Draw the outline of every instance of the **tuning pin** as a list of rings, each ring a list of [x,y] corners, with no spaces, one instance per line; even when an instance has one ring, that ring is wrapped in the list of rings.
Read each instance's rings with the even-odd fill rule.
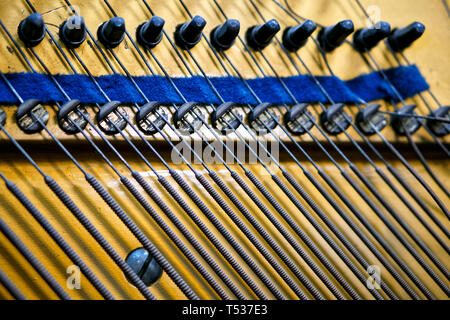
[[[391,125],[397,134],[403,136],[407,135],[407,132],[412,135],[413,134],[420,129],[424,122],[423,120],[418,118],[414,117],[416,114],[414,110],[416,109],[416,105],[407,105],[397,110],[391,117]]]
[[[306,20],[301,24],[297,26],[293,27],[289,27],[284,30],[282,41],[283,39],[283,45],[287,50],[292,51],[296,51],[305,45],[307,41],[309,36],[316,30],[317,26],[314,22],[310,20]]]
[[[234,43],[237,36],[238,36],[240,29],[240,21],[233,19],[229,19],[223,24],[213,29],[210,35],[211,43],[217,50],[222,51],[229,49]]]
[[[400,29],[395,29],[392,33],[388,38],[388,42],[390,47],[396,52],[402,51],[411,45],[415,41],[422,36],[425,31],[425,27],[422,23],[414,22],[408,26]]]
[[[143,46],[150,49],[154,47],[161,41],[162,37],[162,31],[165,23],[164,19],[157,16],[153,16],[149,21],[142,24],[137,28],[136,33],[137,41]]]
[[[86,35],[86,27],[85,23],[84,18],[78,15],[73,15],[63,22],[59,30],[59,35],[62,42],[67,46],[71,48],[76,48],[82,44],[85,39]]]
[[[274,19],[272,19],[261,25],[253,26],[248,29],[246,33],[246,40],[248,45],[253,49],[258,51],[264,49],[268,45],[269,45],[273,38],[280,29],[279,23]]]
[[[98,40],[106,47],[111,48],[117,47],[121,43],[124,38],[125,28],[125,22],[123,18],[119,17],[114,17],[100,25],[97,31]]]
[[[391,28],[389,23],[382,21],[377,23],[371,27],[362,29],[356,31],[354,35],[354,43],[357,50],[361,52],[369,51],[378,44],[378,43],[389,35],[391,31]]]
[[[344,41],[354,30],[354,26],[352,20],[344,20],[332,26],[322,29],[321,30],[318,36],[319,43],[322,49],[326,52],[330,52],[340,46]]]
[[[202,32],[206,24],[206,20],[200,16],[195,16],[191,21],[181,24],[177,26],[174,35],[176,44],[180,47],[187,50],[193,48],[201,39]]]
[[[27,47],[33,47],[39,44],[43,40],[45,33],[45,27],[43,19],[41,13],[33,13],[20,22],[18,29],[19,38],[22,40]]]

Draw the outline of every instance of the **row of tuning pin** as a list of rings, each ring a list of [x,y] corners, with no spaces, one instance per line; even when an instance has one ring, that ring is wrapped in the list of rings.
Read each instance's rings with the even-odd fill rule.
[[[401,51],[407,48],[424,33],[425,29],[423,23],[415,22],[408,26],[391,31],[391,27],[389,23],[381,21],[371,27],[357,30],[354,34],[354,47],[359,51],[364,52],[373,48],[381,41],[386,38],[389,46],[395,51]],[[322,50],[326,52],[331,52],[341,45],[354,30],[354,23],[350,20],[344,20],[334,25],[320,29],[318,36],[318,41]],[[192,20],[178,25],[175,30],[174,36],[176,44],[183,49],[192,49],[201,39],[202,33],[206,25],[206,20],[200,16],[195,16]],[[254,50],[262,50],[270,44],[274,37],[281,29],[280,24],[273,18],[263,24],[250,27],[246,31],[245,36],[248,46]],[[20,22],[18,29],[19,36],[26,46],[32,47],[38,44],[43,40],[45,32],[44,22],[40,13],[33,13]],[[296,51],[305,45],[308,39],[318,27],[312,20],[306,20],[302,24],[286,28],[283,33],[282,40],[283,46],[290,51]],[[227,50],[233,45],[240,31],[240,22],[234,19],[230,19],[215,28],[210,32],[210,40],[213,46],[219,51]],[[61,24],[60,29],[60,39],[68,46],[72,48],[80,46],[86,37],[86,28],[84,18],[75,14]],[[97,32],[98,40],[108,48],[113,48],[119,45],[125,37],[125,20],[120,17],[114,17],[99,26]],[[153,48],[161,41],[163,29],[165,22],[161,17],[153,16],[149,21],[142,24],[136,29],[136,38],[139,43],[146,48]]]

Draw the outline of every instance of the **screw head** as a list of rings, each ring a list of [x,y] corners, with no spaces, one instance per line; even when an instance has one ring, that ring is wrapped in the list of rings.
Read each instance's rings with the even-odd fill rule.
[[[149,287],[155,283],[161,278],[163,271],[160,265],[156,261],[153,256],[149,254],[147,250],[143,248],[137,248],[129,253],[125,261],[144,283],[145,285],[149,286]],[[130,279],[127,280],[130,281]]]

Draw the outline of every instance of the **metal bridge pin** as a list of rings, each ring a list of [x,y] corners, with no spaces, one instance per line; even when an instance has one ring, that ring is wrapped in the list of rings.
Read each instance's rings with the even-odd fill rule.
[[[70,134],[76,134],[81,131],[78,129],[84,130],[89,122],[83,117],[89,119],[90,115],[80,101],[75,99],[72,99],[62,105],[58,111],[57,115],[58,125],[65,133]]]
[[[213,128],[219,131],[221,135],[226,135],[233,132],[238,129],[241,124],[243,117],[242,115],[238,114],[237,117],[231,113],[237,104],[230,102],[225,102],[216,108],[211,114],[210,120]]]
[[[354,30],[354,23],[350,20],[344,20],[334,25],[326,28],[321,29],[318,36],[318,40],[321,47],[325,52],[331,52],[342,44],[345,40]]]
[[[80,46],[84,41],[86,37],[86,27],[85,23],[84,18],[78,15],[75,15],[70,17],[65,21],[61,24],[59,31],[59,35],[62,42],[67,46],[71,48],[76,48]]]
[[[415,22],[404,28],[395,29],[392,33],[388,38],[388,43],[390,47],[391,47],[393,51],[398,52],[402,51],[407,48],[415,41],[422,36],[425,31],[425,26],[421,23]]]
[[[139,129],[146,135],[153,135],[157,133],[165,127],[166,121],[168,118],[167,114],[161,109],[162,103],[155,101],[151,101],[142,106],[136,114],[136,123]],[[158,113],[154,112],[158,110]]]
[[[172,118],[175,128],[179,130],[181,134],[188,135],[192,134],[199,130],[203,126],[203,122],[205,117],[202,113],[202,109],[199,109],[200,104],[196,102],[186,102],[175,111]]]
[[[123,18],[119,17],[114,17],[109,20],[105,22],[100,25],[97,31],[98,40],[106,47],[111,48],[117,47],[121,43],[124,38],[125,28],[125,22]]]
[[[43,19],[41,14],[37,13],[33,13],[20,22],[18,29],[18,33],[19,37],[24,43],[28,47],[33,47],[39,44],[43,40],[45,33],[45,27]]]
[[[317,26],[314,22],[310,20],[306,20],[301,24],[297,26],[291,27],[286,28],[283,34],[283,45],[287,50],[295,52],[296,51],[305,45],[309,37],[316,30]]]
[[[283,115],[285,125],[289,132],[295,135],[299,136],[305,133],[311,129],[315,126],[315,117],[311,114],[309,110],[308,111],[309,104],[305,103],[301,103],[293,106]]]
[[[272,19],[261,25],[253,26],[248,29],[246,33],[246,39],[247,43],[252,49],[257,50],[261,50],[268,46],[272,40],[276,33],[280,31],[280,26],[278,22],[274,19]]]
[[[151,49],[155,47],[162,39],[162,32],[165,22],[162,18],[157,16],[153,16],[149,21],[142,24],[137,28],[136,32],[136,36],[137,40],[143,47]]]
[[[201,39],[202,32],[206,24],[206,20],[200,16],[195,16],[191,21],[181,24],[177,26],[174,35],[176,44],[183,49],[187,50],[193,48]]]
[[[127,125],[127,121],[123,118],[128,116],[126,112],[120,105],[122,104],[118,101],[110,101],[101,107],[96,116],[98,125],[103,132],[108,135],[114,135],[125,129]]]
[[[146,249],[142,248],[138,248],[129,253],[129,254],[125,260],[130,267],[139,277],[143,281],[145,285],[150,286],[155,283],[161,278],[162,274],[162,269],[155,259],[150,255]]]
[[[240,29],[240,21],[233,19],[229,19],[223,24],[213,29],[210,35],[211,43],[217,50],[222,51],[229,49],[234,43],[237,36],[238,36]]]
[[[375,47],[378,43],[389,35],[391,31],[391,27],[389,23],[381,21],[371,27],[357,30],[354,35],[354,42],[355,46],[358,51],[363,52],[368,51]]]
[[[426,122],[426,126],[431,130],[433,131],[436,136],[441,137],[448,135],[450,132],[450,124],[437,120],[428,119]],[[444,118],[450,119],[450,106],[444,106],[439,108],[432,111],[429,115],[429,117]],[[0,120],[1,118],[1,113],[0,115]]]

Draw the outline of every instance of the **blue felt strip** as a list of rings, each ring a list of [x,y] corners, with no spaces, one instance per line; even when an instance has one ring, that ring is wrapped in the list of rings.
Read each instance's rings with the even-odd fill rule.
[[[352,103],[357,102],[359,97],[367,101],[372,101],[382,99],[395,99],[397,98],[379,72],[369,73],[348,81],[343,81],[336,77],[319,76],[318,79],[335,102]],[[47,104],[56,101],[65,102],[65,98],[47,75],[35,73],[11,73],[6,75],[23,99],[36,98]],[[105,99],[87,75],[55,75],[56,78],[72,99],[78,99],[85,104],[106,103]],[[385,70],[386,75],[404,98],[410,97],[429,88],[427,83],[416,66],[403,66]],[[123,103],[145,103],[144,99],[126,77],[121,75],[107,75],[96,77],[100,85],[112,100],[117,100]],[[150,100],[166,103],[182,103],[183,101],[170,84],[168,80],[161,76],[143,76],[134,78],[140,87]],[[219,103],[220,101],[204,78],[197,76],[173,79],[176,85],[188,101],[194,101],[202,103]],[[245,85],[239,78],[231,77],[212,77],[211,80],[225,101],[246,104],[257,104],[256,100]],[[276,78],[271,77],[246,80],[248,84],[263,102],[270,102],[276,104],[293,104],[292,99]],[[284,82],[299,102],[329,102],[309,75],[285,77]],[[0,103],[7,104],[18,104],[17,100],[5,83],[0,80]]]

